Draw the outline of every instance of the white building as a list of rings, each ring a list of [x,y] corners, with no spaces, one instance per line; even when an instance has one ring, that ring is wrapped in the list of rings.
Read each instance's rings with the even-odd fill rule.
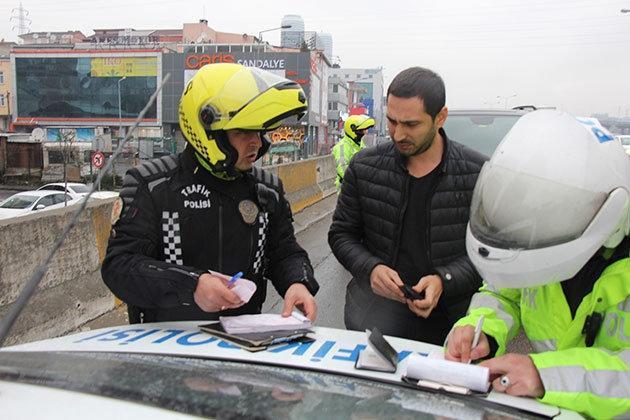
[[[290,26],[290,28],[284,28],[281,32],[281,46],[291,48],[301,48],[304,38],[304,31],[305,29],[304,22],[301,16],[297,15],[285,15],[281,21],[281,26]]]
[[[367,108],[368,114],[374,118],[376,122],[376,135],[385,135],[387,130],[384,113],[385,104],[383,99],[385,94],[382,68],[330,68],[331,76],[335,76],[348,83],[348,102],[349,112],[352,113],[353,109],[363,107]]]

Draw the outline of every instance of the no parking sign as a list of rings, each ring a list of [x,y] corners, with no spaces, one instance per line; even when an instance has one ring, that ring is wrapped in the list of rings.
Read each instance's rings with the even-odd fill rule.
[[[103,153],[99,151],[97,151],[92,154],[91,159],[92,165],[99,169],[103,167],[105,162],[105,158]]]

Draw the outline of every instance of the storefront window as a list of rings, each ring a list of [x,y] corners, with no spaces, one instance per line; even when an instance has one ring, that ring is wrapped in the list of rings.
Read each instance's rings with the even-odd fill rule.
[[[18,117],[73,118],[93,119],[118,118],[119,114],[118,101],[118,81],[123,77],[127,77],[120,83],[121,109],[121,118],[135,118],[146,104],[157,85],[157,63],[155,57],[133,57],[37,58],[24,58],[16,57],[17,107]],[[145,116],[149,119],[158,117],[154,103]]]

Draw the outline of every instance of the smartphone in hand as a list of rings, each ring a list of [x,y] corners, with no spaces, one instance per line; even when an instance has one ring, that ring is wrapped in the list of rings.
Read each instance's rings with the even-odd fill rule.
[[[406,284],[404,284],[398,287],[400,288],[406,298],[412,300],[421,300],[425,298],[425,291],[417,292],[410,286]]]

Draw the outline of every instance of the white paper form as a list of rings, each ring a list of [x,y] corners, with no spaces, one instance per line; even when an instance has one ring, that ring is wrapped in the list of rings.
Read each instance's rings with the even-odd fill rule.
[[[454,385],[467,388],[474,391],[483,392],[487,392],[489,387],[489,369],[485,367],[440,359],[421,356],[416,354],[408,356],[406,377],[421,380],[427,380],[443,384]]]
[[[220,317],[220,321],[225,331],[230,334],[279,331],[307,329],[311,329],[312,325],[309,319],[298,312],[294,311],[290,316],[284,317],[280,314],[265,314],[247,315]]]
[[[231,289],[244,303],[248,303],[251,298],[255,292],[257,288],[256,284],[252,281],[244,278],[240,278],[235,281]],[[210,274],[224,279],[228,281],[230,280],[230,276],[214,271],[210,271]]]

